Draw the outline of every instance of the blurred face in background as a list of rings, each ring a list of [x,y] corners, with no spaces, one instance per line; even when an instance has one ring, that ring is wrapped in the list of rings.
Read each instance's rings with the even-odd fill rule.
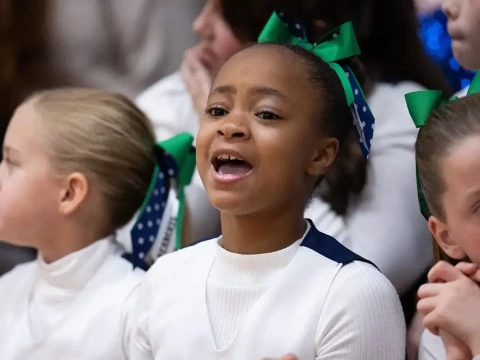
[[[463,67],[470,70],[477,71],[480,67],[480,0],[443,0],[442,8],[446,15],[448,20],[448,31],[452,39],[452,47],[453,53],[456,58]]]
[[[193,30],[201,38],[200,47],[200,58],[205,66],[209,69],[211,73],[216,74],[221,66],[233,55],[241,49],[242,43],[235,36],[230,27],[222,16],[220,0],[207,0],[205,5],[202,11],[193,23]]]

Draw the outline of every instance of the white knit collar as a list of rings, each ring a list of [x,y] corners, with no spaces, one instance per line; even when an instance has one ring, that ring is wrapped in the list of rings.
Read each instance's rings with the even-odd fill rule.
[[[287,266],[294,257],[302,241],[312,226],[307,221],[307,226],[302,238],[286,248],[270,253],[249,255],[245,255],[229,252],[220,246],[221,241],[221,237],[216,240],[216,248],[215,269],[214,273],[210,273],[209,281],[213,283],[227,283],[233,286],[245,286],[258,285],[269,281],[271,276]]]
[[[110,236],[104,239],[99,240],[87,247],[66,256],[52,263],[46,263],[40,254],[37,259],[38,269],[38,276],[35,288],[39,289],[52,288],[58,288],[64,290],[81,290],[94,276],[109,256],[113,255],[118,256],[121,254],[121,246],[115,241],[114,236]]]

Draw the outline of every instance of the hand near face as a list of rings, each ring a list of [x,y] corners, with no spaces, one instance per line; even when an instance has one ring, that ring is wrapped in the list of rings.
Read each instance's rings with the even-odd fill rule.
[[[473,268],[466,265],[461,265],[457,268],[445,262],[439,262],[433,267],[428,276],[430,283],[422,286],[419,290],[418,294],[421,299],[417,306],[419,312],[425,315],[423,322],[426,327],[434,334],[439,335],[439,328],[449,333],[442,333],[449,343],[454,345],[456,341],[447,335],[451,335],[467,346],[471,354],[476,355],[480,354],[480,288],[477,283],[461,271],[462,269],[475,278],[477,272],[473,273]]]
[[[446,359],[451,360],[471,360],[473,356],[467,346],[461,341],[456,337],[445,330],[439,328],[439,335],[441,338],[445,348],[446,355]]]
[[[267,358],[262,360],[298,360],[296,356],[292,355],[287,355],[281,358],[279,358],[273,359],[275,358]]]
[[[180,72],[193,101],[197,113],[200,119],[203,116],[209,93],[212,81],[212,68],[215,61],[214,55],[204,46],[200,44],[186,51],[184,57],[181,67]]]

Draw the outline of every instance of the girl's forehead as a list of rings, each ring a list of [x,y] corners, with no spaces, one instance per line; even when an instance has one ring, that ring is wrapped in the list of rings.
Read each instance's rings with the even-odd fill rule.
[[[305,85],[305,70],[302,61],[293,53],[287,49],[279,46],[269,45],[256,45],[243,50],[231,57],[221,68],[216,78],[214,83],[222,83],[226,81],[232,82],[241,82],[246,79],[253,80],[257,82],[267,81],[278,86],[284,86],[286,85],[296,87],[297,83],[300,87]]]
[[[474,187],[480,187],[480,158],[478,154],[480,151],[480,135],[472,136],[466,139],[452,148],[450,155],[441,161],[442,171],[447,187],[453,190],[458,189],[468,189]]]
[[[46,131],[45,126],[38,112],[32,103],[25,103],[16,110],[10,122],[5,138],[5,144],[8,144],[21,152],[34,152],[39,151],[45,147],[46,136],[45,131]]]

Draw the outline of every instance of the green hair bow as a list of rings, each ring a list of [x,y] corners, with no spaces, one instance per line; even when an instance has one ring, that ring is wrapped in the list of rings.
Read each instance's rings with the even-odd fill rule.
[[[409,93],[405,95],[405,98],[408,110],[413,121],[417,128],[423,127],[433,111],[450,102],[458,99],[458,97],[456,96],[449,98],[444,95],[442,91],[438,90],[423,90]],[[417,183],[417,188],[421,214],[428,220],[431,214],[424,195],[422,189],[417,165],[416,173]],[[467,96],[476,93],[480,93],[480,71],[474,78],[467,92]]]
[[[359,46],[354,33],[352,23],[348,22],[342,25],[328,34],[317,44],[313,44],[292,34],[288,28],[275,11],[265,26],[258,38],[258,43],[264,43],[269,42],[282,44],[286,43],[301,47],[313,53],[329,64],[341,80],[349,106],[353,103],[354,97],[353,91],[347,76],[345,72],[337,62],[361,54]],[[335,37],[330,36],[335,33]]]
[[[261,33],[258,39],[258,43],[266,43],[289,44],[300,47],[316,55],[329,65],[335,72],[341,82],[346,97],[347,105],[350,109],[355,127],[358,141],[364,157],[368,159],[370,153],[371,143],[373,135],[375,119],[369,107],[364,94],[353,72],[349,66],[340,64],[341,61],[361,54],[354,32],[352,23],[348,22],[333,30],[323,37],[319,43],[313,44],[307,41],[305,29],[290,16],[280,11],[275,11],[271,16]]]
[[[131,260],[134,265],[146,269],[159,257],[168,252],[181,248],[182,226],[185,209],[185,188],[191,181],[195,168],[196,161],[195,156],[195,150],[193,146],[193,136],[187,133],[182,133],[174,137],[158,143],[153,150],[157,161],[148,192],[140,211],[138,219],[131,230],[132,250]]]

